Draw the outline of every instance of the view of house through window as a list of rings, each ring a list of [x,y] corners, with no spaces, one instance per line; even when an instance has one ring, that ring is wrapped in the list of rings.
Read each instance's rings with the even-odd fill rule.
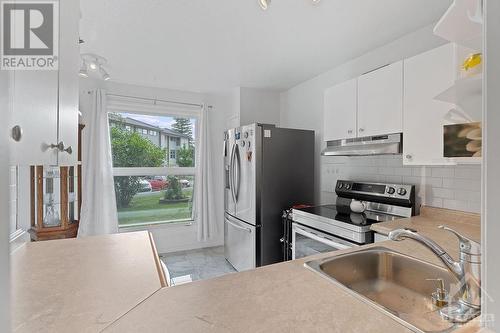
[[[134,226],[146,224],[169,223],[193,220],[193,195],[195,183],[195,160],[196,142],[195,137],[196,119],[187,117],[147,115],[132,113],[110,112],[109,121],[113,162],[115,187],[119,226]]]

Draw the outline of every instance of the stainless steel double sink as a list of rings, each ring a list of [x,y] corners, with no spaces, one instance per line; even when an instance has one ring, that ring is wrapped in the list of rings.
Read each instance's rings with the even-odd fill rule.
[[[410,329],[417,332],[445,332],[455,328],[453,324],[441,318],[438,307],[433,304],[431,294],[436,291],[436,282],[427,279],[442,279],[447,290],[451,290],[450,296],[458,287],[458,280],[444,268],[419,260],[383,247],[371,248],[324,259],[310,261],[305,263],[306,267],[337,284],[356,297],[387,314]]]

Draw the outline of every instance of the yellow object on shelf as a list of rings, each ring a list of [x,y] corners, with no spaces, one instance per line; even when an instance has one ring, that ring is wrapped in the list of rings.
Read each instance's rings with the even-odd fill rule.
[[[462,66],[462,67],[465,71],[469,71],[471,69],[480,65],[482,61],[482,55],[481,53],[477,53],[468,57],[464,62]]]

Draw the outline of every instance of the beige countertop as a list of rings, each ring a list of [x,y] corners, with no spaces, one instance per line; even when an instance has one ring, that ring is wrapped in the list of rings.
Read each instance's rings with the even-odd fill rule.
[[[390,231],[400,228],[411,228],[426,236],[433,238],[438,244],[456,241],[456,237],[449,232],[439,229],[438,226],[443,225],[448,226],[480,243],[481,233],[481,222],[480,215],[472,213],[468,213],[438,208],[426,207],[422,207],[420,215],[411,218],[394,220],[394,221],[378,223],[371,226],[371,230],[384,235],[388,235]],[[452,254],[458,253],[458,244],[455,249],[450,249]]]
[[[27,243],[13,252],[11,257],[12,305],[12,327],[14,332],[98,332],[162,287],[152,242],[147,232],[136,232],[111,235],[72,239]]]
[[[409,332],[409,330],[391,318],[349,294],[343,289],[304,267],[302,263],[313,258],[332,256],[332,253],[264,267],[250,271],[231,274],[215,279],[207,280],[161,289],[104,330],[111,332],[295,332]],[[423,209],[422,216],[396,222],[382,223],[379,232],[392,230],[408,224],[436,240],[454,256],[458,253],[457,239],[435,227],[443,222],[470,237],[479,240],[480,234],[477,216],[441,210]],[[409,239],[399,242],[388,241],[367,246],[383,246],[441,266],[439,259],[426,248]],[[358,250],[359,248],[333,252],[337,255]],[[467,327],[467,332],[476,331],[476,326]]]

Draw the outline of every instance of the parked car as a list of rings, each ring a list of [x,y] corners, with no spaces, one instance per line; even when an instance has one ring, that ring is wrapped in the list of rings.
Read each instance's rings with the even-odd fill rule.
[[[185,179],[182,179],[179,181],[182,187],[186,188],[191,186],[191,184],[189,180]]]
[[[152,191],[159,191],[164,189],[168,187],[168,180],[163,176],[155,176],[151,177],[148,177],[146,178],[147,180],[150,184],[152,189]]]
[[[152,191],[152,187],[149,181],[148,181],[144,179],[140,179],[139,182],[141,186],[139,192],[150,192]]]

